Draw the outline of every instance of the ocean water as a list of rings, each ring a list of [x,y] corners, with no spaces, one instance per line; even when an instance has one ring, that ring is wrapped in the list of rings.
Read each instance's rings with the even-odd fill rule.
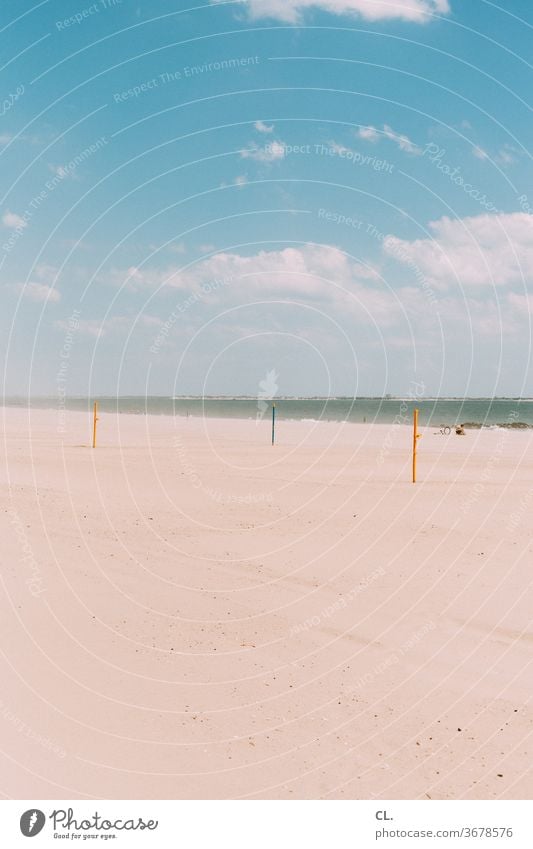
[[[296,420],[367,422],[411,424],[413,407],[419,408],[419,424],[435,426],[461,424],[475,428],[493,426],[516,428],[533,427],[533,399],[493,398],[458,398],[420,399],[388,397],[384,398],[275,398],[277,419]],[[74,397],[63,399],[53,396],[28,399],[9,397],[4,398],[4,405],[9,406],[87,411],[91,409],[93,400],[98,400],[101,411],[146,415],[202,416],[224,418],[253,419],[271,416],[272,400],[244,397],[192,397],[130,396],[90,398]]]

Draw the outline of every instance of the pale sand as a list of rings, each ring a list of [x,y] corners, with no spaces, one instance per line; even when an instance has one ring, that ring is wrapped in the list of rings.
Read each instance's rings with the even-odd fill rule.
[[[410,427],[278,422],[278,445],[270,447],[270,423],[101,415],[98,450],[89,449],[90,421],[86,414],[31,411],[5,409],[5,460],[1,470],[2,610],[1,792],[17,798],[529,798],[533,792],[529,737],[532,727],[533,436],[524,432],[469,431],[465,437],[435,435],[430,428],[420,442],[419,484],[410,484]]]

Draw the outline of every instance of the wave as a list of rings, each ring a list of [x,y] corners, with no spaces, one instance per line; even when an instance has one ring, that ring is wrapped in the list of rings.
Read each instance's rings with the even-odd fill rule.
[[[529,424],[524,422],[507,422],[491,424],[484,422],[471,421],[473,422],[465,422],[461,425],[466,429],[480,429],[484,428],[489,429],[497,429],[501,428],[506,429],[533,429],[533,424]]]

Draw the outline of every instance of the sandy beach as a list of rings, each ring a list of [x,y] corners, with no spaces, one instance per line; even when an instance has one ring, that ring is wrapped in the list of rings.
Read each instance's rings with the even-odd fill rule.
[[[17,798],[328,798],[436,799],[531,798],[533,783],[529,739],[532,729],[532,582],[533,432],[474,429],[461,438],[425,428],[419,447],[419,483],[410,484],[410,427],[278,421],[276,446],[270,446],[270,422],[101,414],[97,450],[90,449],[91,417],[82,413],[4,408],[0,491],[2,530],[2,635],[0,724],[4,794]]]

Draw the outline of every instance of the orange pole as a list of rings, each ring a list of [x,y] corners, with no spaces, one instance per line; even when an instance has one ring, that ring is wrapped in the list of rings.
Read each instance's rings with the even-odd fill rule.
[[[96,440],[97,424],[98,418],[97,414],[98,410],[98,402],[96,401],[94,402],[93,417],[93,436],[92,447],[95,448],[96,446]]]
[[[419,410],[415,408],[413,411],[413,446],[412,469],[412,482],[416,484],[417,468],[417,442],[421,435],[418,431],[418,416]]]

